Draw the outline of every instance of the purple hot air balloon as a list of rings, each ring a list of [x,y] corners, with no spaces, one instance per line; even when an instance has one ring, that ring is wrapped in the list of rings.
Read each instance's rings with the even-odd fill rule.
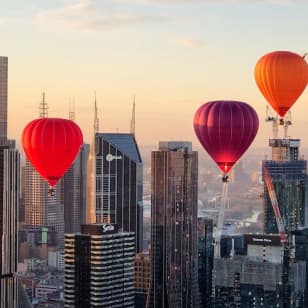
[[[200,142],[204,148],[220,168],[225,174],[229,172],[236,161],[240,158],[250,145],[254,139],[258,130],[259,122],[257,114],[251,106],[244,102],[228,100],[220,100],[204,103],[196,112],[194,118],[194,130]]]

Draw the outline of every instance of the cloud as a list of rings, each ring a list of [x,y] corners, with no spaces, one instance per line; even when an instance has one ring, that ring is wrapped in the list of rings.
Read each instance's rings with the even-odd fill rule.
[[[56,28],[72,30],[82,30],[95,31],[111,29],[122,27],[130,26],[152,22],[155,22],[164,20],[164,16],[159,16],[139,14],[117,9],[110,5],[96,3],[90,0],[81,0],[63,8],[59,8],[42,11],[36,14],[36,21],[40,24],[47,25],[53,28]]]
[[[299,3],[305,4],[307,0],[120,0],[123,2],[139,3],[148,4],[191,4],[195,3],[202,4],[223,4],[227,5],[240,4],[258,4],[256,3],[263,4],[271,4],[284,5],[301,4]]]
[[[201,41],[192,38],[186,37],[184,38],[179,38],[175,40],[175,43],[182,46],[190,48],[197,48],[201,47],[202,44]]]

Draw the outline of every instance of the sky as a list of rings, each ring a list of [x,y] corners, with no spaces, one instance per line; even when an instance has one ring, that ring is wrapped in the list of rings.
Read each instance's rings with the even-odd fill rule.
[[[95,91],[99,110],[100,132],[128,132],[134,96],[136,103],[136,137],[139,145],[156,145],[159,140],[187,140],[199,145],[195,136],[192,123],[195,112],[202,103],[213,100],[226,99],[245,101],[256,109],[260,122],[260,128],[252,147],[267,147],[272,125],[265,122],[267,104],[257,87],[254,78],[254,67],[259,58],[270,51],[279,50],[288,50],[302,55],[308,51],[308,0],[122,0],[9,0],[0,2],[0,55],[9,57],[9,102],[8,129],[9,137],[20,143],[21,132],[27,123],[39,116],[39,104],[45,91],[49,117],[68,117],[70,106],[74,100],[76,122],[84,133],[85,141],[90,142],[93,130],[94,104]],[[292,125],[289,130],[290,137],[302,138],[302,145],[308,148],[308,135],[304,133],[308,126],[308,92],[307,88],[292,108]]]

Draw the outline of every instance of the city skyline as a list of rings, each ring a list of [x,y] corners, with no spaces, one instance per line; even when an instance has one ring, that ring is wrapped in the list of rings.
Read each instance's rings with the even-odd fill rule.
[[[289,50],[302,55],[308,50],[305,41],[308,23],[305,13],[308,9],[308,4],[303,1],[205,1],[111,0],[106,3],[88,0],[78,1],[55,1],[51,3],[32,0],[26,4],[15,0],[0,5],[0,33],[5,43],[2,47],[1,54],[9,57],[9,85],[8,136],[20,142],[21,131],[28,122],[36,117],[42,92],[46,90],[46,98],[50,106],[49,117],[67,117],[70,102],[75,101],[76,120],[84,133],[86,142],[90,142],[93,129],[94,92],[96,91],[102,132],[128,132],[134,95],[136,95],[136,137],[141,145],[155,145],[160,140],[191,140],[194,146],[199,144],[194,134],[192,123],[194,112],[203,102],[219,99],[232,99],[245,101],[255,108],[260,120],[260,131],[251,147],[266,147],[268,138],[271,134],[271,125],[264,122],[266,102],[255,84],[253,73],[255,64],[262,55],[273,50]],[[293,125],[289,130],[291,137],[301,137],[303,147],[308,147],[308,141],[302,132],[307,116],[305,102],[308,98],[307,88],[292,108]]]

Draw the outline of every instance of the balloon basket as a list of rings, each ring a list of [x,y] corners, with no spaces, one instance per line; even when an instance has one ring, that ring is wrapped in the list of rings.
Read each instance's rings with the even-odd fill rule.
[[[53,188],[51,186],[48,191],[48,197],[52,197],[55,196],[55,192]]]
[[[222,178],[222,182],[224,183],[228,183],[229,179],[229,176],[225,174],[224,174]]]

